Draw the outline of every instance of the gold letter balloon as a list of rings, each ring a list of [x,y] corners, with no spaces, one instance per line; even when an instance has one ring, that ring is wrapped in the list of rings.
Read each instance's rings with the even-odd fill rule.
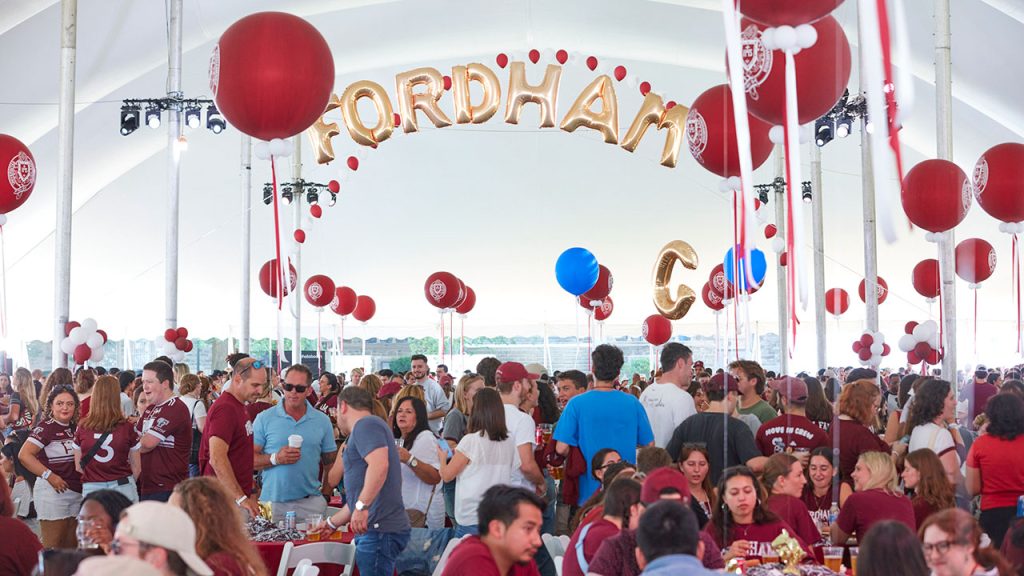
[[[674,264],[677,260],[686,268],[690,270],[696,270],[698,266],[698,256],[692,247],[686,242],[679,240],[674,240],[665,245],[658,254],[654,272],[654,304],[661,315],[672,320],[678,320],[685,316],[696,299],[696,292],[685,284],[679,284],[675,291],[675,297],[670,286],[671,277]]]
[[[374,147],[378,144],[386,140],[392,135],[393,127],[393,108],[386,92],[379,84],[371,81],[362,80],[349,85],[343,94],[341,100],[344,122],[353,140],[362,145]],[[358,100],[365,97],[371,98],[375,106],[378,119],[377,123],[372,129],[367,127],[360,118],[357,107]]]

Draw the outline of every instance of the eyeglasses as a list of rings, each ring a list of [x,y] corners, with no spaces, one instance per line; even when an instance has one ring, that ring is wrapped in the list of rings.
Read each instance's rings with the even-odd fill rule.
[[[607,468],[615,464],[622,462],[623,461],[620,460],[616,461],[611,461],[604,464],[596,468],[596,470],[602,470]]]
[[[286,383],[282,385],[282,386],[285,391],[290,392],[294,391],[300,393],[305,393],[309,387],[305,385],[295,385]]]
[[[922,549],[926,557],[931,553],[934,552],[940,555],[943,555],[947,553],[952,545],[961,544],[961,542],[953,540],[946,540],[948,541],[939,542],[932,544],[922,544]]]

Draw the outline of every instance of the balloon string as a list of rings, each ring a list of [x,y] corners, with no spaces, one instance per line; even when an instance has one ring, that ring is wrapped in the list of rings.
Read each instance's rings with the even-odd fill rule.
[[[280,311],[283,306],[283,295],[286,285],[284,282],[285,277],[290,275],[285,273],[281,257],[280,224],[278,190],[274,157],[273,154],[270,159],[271,165],[273,192],[274,214],[274,223],[275,245],[277,269],[277,280],[278,284],[277,288],[278,310]]]
[[[453,363],[454,355],[454,311],[453,311],[449,313],[449,364]]]
[[[898,128],[896,121],[897,104],[896,99],[891,50],[891,34],[889,24],[887,0],[876,0],[883,62],[883,68],[885,87],[884,91],[887,107],[887,119],[889,130],[889,144],[894,154],[898,174],[899,182],[903,181],[903,170]]]
[[[317,344],[316,349],[317,355],[318,369],[318,373],[322,371],[323,368],[321,358],[321,333],[322,311],[318,311],[317,324]]]
[[[445,330],[444,313],[442,310],[440,320],[440,354],[441,362],[445,361],[444,360],[445,352]]]
[[[460,317],[460,356],[462,356],[462,362],[464,365],[464,356],[465,352],[464,343],[465,338],[464,337],[464,318]]]
[[[795,238],[799,232],[795,225],[794,186],[798,187],[802,184],[793,180],[799,178],[799,169],[798,144],[792,140],[799,137],[792,128],[796,121],[796,82],[795,59],[792,51],[786,51],[786,100],[784,110],[784,123],[783,127],[786,162],[785,169],[787,192],[786,229],[787,259],[787,305],[789,309],[790,331],[791,344],[788,351],[791,360],[796,346],[797,330],[799,322],[796,311],[796,269],[801,262],[797,255],[798,245]]]
[[[978,293],[977,288],[974,291],[974,311],[973,328],[974,332],[973,337],[973,345],[975,357],[977,354],[977,335],[978,313],[978,302],[977,293]]]
[[[342,358],[341,357],[342,363],[344,360],[344,346],[345,338],[344,333],[345,319],[343,316],[341,319],[341,334],[340,343],[339,347]]]
[[[739,250],[737,246],[738,236],[738,191],[734,191],[733,196],[733,250],[732,267],[734,284],[733,287],[733,307],[734,325],[734,339],[736,360],[739,360],[739,324],[738,319],[740,286],[741,286],[739,271]],[[728,291],[728,282],[726,288]]]
[[[1020,272],[1020,257],[1018,243],[1018,234],[1012,234],[1012,254],[1011,293],[1015,293],[1016,297],[1017,347],[1017,353],[1020,354],[1022,347],[1021,320]]]
[[[591,334],[592,316],[588,314],[587,319],[587,332],[588,354],[588,371],[592,371],[592,349]]]

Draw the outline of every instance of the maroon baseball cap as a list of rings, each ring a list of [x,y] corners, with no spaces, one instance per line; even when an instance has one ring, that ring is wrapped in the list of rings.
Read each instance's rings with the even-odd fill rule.
[[[808,396],[808,390],[805,381],[799,378],[788,376],[770,381],[769,385],[771,389],[777,391],[791,402],[799,404],[806,403]]]
[[[676,469],[666,467],[662,467],[651,472],[647,475],[642,484],[641,497],[641,501],[645,504],[651,504],[662,499],[662,493],[667,490],[671,489],[677,491],[685,499],[689,498],[690,494],[686,478],[681,472]]]
[[[505,362],[498,367],[495,374],[496,381],[504,383],[513,383],[523,379],[535,380],[539,378],[539,374],[528,373],[524,365],[518,362]]]
[[[395,394],[401,390],[402,384],[396,381],[392,380],[383,385],[380,389],[378,393],[377,398],[381,399],[386,398]]]
[[[739,392],[738,387],[738,382],[731,374],[725,373],[720,373],[714,375],[708,383],[707,388],[707,392],[717,392],[721,391],[730,392]]]

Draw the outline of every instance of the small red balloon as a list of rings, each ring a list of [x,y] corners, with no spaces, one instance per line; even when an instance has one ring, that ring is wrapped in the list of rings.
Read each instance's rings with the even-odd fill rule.
[[[589,56],[586,60],[586,64],[588,68],[592,71],[596,70],[598,63],[598,59],[593,56]]]
[[[65,324],[65,336],[69,336],[72,329],[80,326],[80,323],[76,321],[70,321]]]
[[[6,214],[16,209],[26,202],[34,190],[37,174],[35,160],[30,150],[21,141],[8,135],[0,134],[0,214]]]
[[[764,234],[766,239],[770,239],[775,237],[777,233],[777,227],[773,224],[767,224],[764,230]],[[756,205],[755,208],[756,210]]]
[[[306,236],[305,232],[303,230],[299,229],[295,230],[293,235],[296,242],[301,244],[305,242]]]
[[[997,260],[995,251],[991,244],[984,240],[977,238],[970,238],[961,242],[956,246],[955,253],[956,275],[966,281],[972,283],[979,283],[988,279],[994,272]]]
[[[328,188],[330,192],[334,193],[338,193],[340,190],[340,183],[336,180],[330,180],[328,184]]]
[[[910,321],[905,324],[904,331],[905,329],[905,334],[912,334],[914,329],[918,326],[918,322],[914,321]]]
[[[665,108],[666,110],[670,110],[676,106],[676,102],[671,100],[665,104]]]
[[[849,298],[848,294],[844,289],[838,288],[834,288],[827,291],[825,295],[825,306],[828,313],[836,316],[840,316],[848,310],[849,306]]]
[[[651,90],[651,85],[648,81],[643,81],[639,86],[639,90],[642,96],[646,96]]]
[[[870,347],[873,343],[873,337],[868,334],[863,334],[859,340],[862,346],[866,347]]]
[[[503,69],[508,65],[509,59],[507,55],[503,53],[499,53],[496,58],[496,62],[499,67]]]
[[[175,348],[180,351],[184,351],[188,341],[185,337],[178,337],[174,342]]]
[[[187,353],[190,353],[193,349],[194,345],[192,340],[186,340],[186,342],[185,347],[183,351]]]
[[[176,332],[178,337],[181,338],[188,338],[189,333],[186,327],[179,327]]]
[[[277,287],[279,284],[277,263],[277,259],[271,259],[262,266],[259,272],[258,277],[261,289],[266,294],[271,297],[277,298]],[[285,296],[296,289],[298,277],[295,267],[289,262],[288,281],[284,291]]]
[[[355,319],[362,322],[367,322],[374,316],[376,309],[375,302],[371,297],[364,295],[360,295],[357,299],[356,307],[352,314]]]
[[[932,348],[928,355],[925,359],[928,364],[932,365],[936,365],[940,363],[944,355],[938,350]]]
[[[355,309],[358,297],[356,293],[351,287],[341,286],[336,288],[334,297],[329,305],[332,311],[343,317],[352,313]]]
[[[321,308],[329,305],[333,299],[335,294],[335,284],[328,276],[319,274],[309,277],[304,285],[304,294],[307,301],[315,307]]]
[[[310,215],[314,218],[318,219],[322,217],[322,207],[318,204],[310,206]]]
[[[76,346],[73,352],[73,357],[76,364],[81,365],[86,363],[92,355],[92,351],[87,344],[81,344]]]
[[[400,126],[401,124],[401,116],[397,113],[393,113],[393,123],[396,128]]]
[[[914,288],[918,293],[926,298],[937,298],[940,294],[939,265],[938,260],[934,259],[921,260],[913,269],[912,274],[912,284]]]
[[[613,72],[615,77],[617,81],[621,81],[625,78],[627,74],[627,70],[625,66],[620,65],[616,66]]]
[[[452,80],[450,76],[445,75],[444,77],[443,75],[443,86],[445,91],[451,90],[452,84]]]
[[[654,346],[659,346],[668,342],[672,335],[672,326],[670,320],[658,314],[654,314],[646,318],[642,325],[642,335],[644,339]]]
[[[886,300],[888,293],[888,287],[886,282],[882,277],[878,276],[876,289],[877,295],[877,300],[878,304],[882,303]],[[866,303],[866,280],[862,280],[859,285],[858,289],[858,293],[861,300]]]
[[[462,303],[456,307],[456,312],[461,315],[466,315],[474,309],[476,302],[476,298],[474,290],[470,287],[466,285],[466,296]]]
[[[882,356],[886,356],[890,354],[891,350],[889,344],[883,343],[883,347]]]
[[[858,356],[861,361],[866,361],[870,360],[872,356],[872,351],[868,348],[863,348],[859,351]]]
[[[782,267],[786,267],[788,263],[788,252],[784,252],[780,254],[780,264]]]
[[[907,352],[907,358],[908,364],[913,365],[919,364],[923,360],[913,351],[915,350],[911,350]]]
[[[164,337],[166,341],[170,342],[174,342],[178,337],[177,332],[174,328],[170,328],[165,330]]]
[[[565,49],[561,49],[556,52],[555,58],[558,62],[563,65],[567,62],[568,58],[568,53]]]
[[[724,307],[722,296],[713,289],[709,283],[705,283],[702,289],[702,299],[707,307],[714,311],[722,310]]]
[[[536,49],[531,49],[528,54],[528,57],[531,62],[535,64],[539,62],[540,56],[540,52]]]
[[[602,298],[601,305],[594,308],[594,317],[597,322],[602,322],[608,319],[614,310],[614,303],[610,297]]]
[[[357,157],[353,156],[349,156],[347,159],[347,165],[349,169],[353,171],[357,171],[359,167],[359,161]]]
[[[930,346],[927,342],[918,342],[913,349],[914,353],[921,358],[927,358],[931,351],[932,350]]]
[[[863,348],[863,346],[859,340],[857,340],[853,342],[852,347],[854,353],[859,353]]]

